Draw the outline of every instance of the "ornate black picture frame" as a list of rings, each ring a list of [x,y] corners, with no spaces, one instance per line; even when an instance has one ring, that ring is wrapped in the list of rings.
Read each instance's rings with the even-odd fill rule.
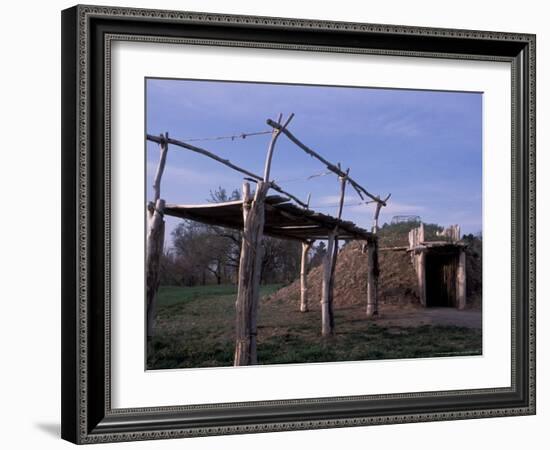
[[[322,21],[91,6],[76,6],[62,12],[62,438],[79,444],[90,443],[322,428],[535,414],[535,35],[525,34]],[[161,43],[191,42],[198,45],[212,45],[328,52],[354,53],[510,62],[512,69],[512,193],[512,293],[511,386],[484,389],[300,399],[125,409],[111,408],[110,297],[110,115],[110,45],[115,40],[137,40]]]

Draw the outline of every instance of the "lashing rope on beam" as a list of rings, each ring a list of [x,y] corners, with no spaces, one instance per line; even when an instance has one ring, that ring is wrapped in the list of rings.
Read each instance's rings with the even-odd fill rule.
[[[329,171],[325,171],[323,172],[315,173],[311,175],[304,177],[295,178],[289,179],[284,179],[282,180],[278,179],[275,181],[280,182],[288,183],[290,182],[307,181],[315,178],[333,174],[333,172]]]
[[[229,140],[234,141],[237,139],[245,139],[248,137],[263,135],[271,134],[272,133],[271,129],[266,131],[260,131],[234,134],[232,135],[217,136],[207,137],[185,137],[181,139],[187,142],[210,141]]]
[[[365,201],[350,203],[344,203],[344,206],[355,206],[366,205],[374,203],[377,203],[373,200],[371,201]],[[335,204],[316,205],[310,206],[310,208],[319,209],[323,208],[327,208],[338,207],[340,203],[333,203]]]

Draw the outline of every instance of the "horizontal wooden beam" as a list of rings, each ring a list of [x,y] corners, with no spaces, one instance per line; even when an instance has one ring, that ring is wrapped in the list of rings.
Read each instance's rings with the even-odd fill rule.
[[[385,247],[379,248],[379,251],[405,251],[409,249],[409,247],[407,246],[398,246],[394,247]]]
[[[162,136],[155,136],[148,134],[146,136],[147,140],[160,144],[167,143],[173,145],[201,154],[217,161],[249,177],[254,181],[263,181],[263,177],[260,176],[236,165],[227,159],[222,158],[211,152],[202,148],[171,138],[165,138]],[[274,182],[269,182],[271,188],[280,193],[287,196],[306,209],[309,206],[293,195],[285,191]]]

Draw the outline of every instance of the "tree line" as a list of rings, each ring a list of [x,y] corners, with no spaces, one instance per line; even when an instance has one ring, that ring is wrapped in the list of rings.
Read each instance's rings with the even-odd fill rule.
[[[191,286],[213,284],[233,284],[237,282],[242,239],[240,231],[183,219],[171,234],[171,245],[165,249],[161,258],[161,285]],[[281,239],[264,236],[261,266],[261,284],[281,283],[286,284],[291,282],[299,276],[300,269],[301,245],[298,241]],[[210,192],[209,202],[218,203],[242,199],[238,188],[229,192],[222,187]],[[326,245],[322,241],[312,247],[309,260],[310,268],[320,264],[326,252]]]

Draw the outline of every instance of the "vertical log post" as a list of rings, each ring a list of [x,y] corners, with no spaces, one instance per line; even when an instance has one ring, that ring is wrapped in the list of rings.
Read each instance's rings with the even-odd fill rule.
[[[147,340],[151,342],[154,332],[154,323],[156,311],[156,298],[160,280],[160,260],[163,251],[165,227],[164,216],[165,201],[160,198],[161,189],[161,181],[166,162],[168,147],[168,133],[165,133],[159,145],[160,152],[159,161],[153,184],[153,200],[148,206],[148,227],[146,257],[146,270],[147,332]]]
[[[371,242],[368,242],[367,247],[367,305],[366,314],[368,318],[378,315],[378,278],[379,274],[378,253],[378,243],[376,239]]]
[[[378,315],[378,278],[379,274],[378,255],[378,241],[376,241],[367,243],[367,302],[366,315],[368,319]],[[377,200],[373,220],[372,234],[377,234],[379,227],[379,216],[382,207],[386,205],[386,201],[390,198],[391,193],[382,201],[378,201]]]
[[[234,366],[257,364],[256,339],[256,320],[260,280],[260,270],[264,221],[264,201],[269,185],[263,182],[259,182],[253,200],[251,197],[248,183],[243,184],[243,218],[244,222],[241,253],[239,267],[238,289],[236,305],[236,340],[234,360]]]
[[[281,132],[290,122],[295,114],[291,114],[280,130],[274,128],[267,153],[263,181],[258,182],[254,198],[250,201],[248,182],[243,185],[243,236],[239,267],[239,276],[236,306],[236,339],[234,359],[234,366],[253,365],[257,364],[257,315],[259,300],[263,233],[265,218],[265,197],[271,185],[269,180],[272,157],[277,140]]]
[[[308,291],[307,278],[308,258],[308,254],[314,241],[306,241],[302,243],[301,268],[300,275],[301,287],[300,292],[301,296],[300,305],[300,312],[308,312]]]
[[[411,260],[417,276],[419,299],[422,306],[427,306],[426,285],[426,247],[424,246],[425,236],[424,224],[422,222],[419,227],[411,230],[408,235],[409,243],[409,250],[411,253]]]
[[[419,297],[421,305],[425,307],[427,306],[426,283],[426,254],[425,250],[419,250],[415,257],[415,263],[418,283]]]
[[[154,334],[154,322],[156,314],[156,299],[160,281],[160,261],[163,250],[165,228],[165,224],[163,214],[165,203],[164,199],[158,199],[155,205],[151,204],[149,210],[150,214],[153,209],[149,227],[149,232],[147,238],[147,251],[146,264],[147,270],[146,275],[147,315],[147,340],[150,342]]]
[[[331,336],[334,332],[333,296],[334,286],[334,278],[338,252],[338,224],[335,228],[329,235],[328,240],[327,251],[323,263],[323,274],[321,298],[322,330],[322,336],[325,337]],[[344,204],[345,190],[349,168],[344,175],[339,177],[340,185],[340,193],[339,206],[337,218],[340,222]]]
[[[457,308],[460,310],[465,309],[466,305],[466,254],[464,249],[461,249],[459,254],[457,271],[456,276],[456,286]]]
[[[419,292],[420,302],[425,308],[427,305],[426,278],[426,250],[422,248],[418,250],[418,252],[416,255],[416,264]],[[417,238],[417,245],[422,246],[425,240],[425,230],[424,225],[425,224],[421,223],[418,229]]]
[[[391,196],[391,192],[384,200],[380,200],[376,202],[375,212],[374,214],[372,232],[376,234],[379,228],[378,219],[379,221],[379,215],[382,207],[387,205],[386,204],[387,200],[388,201]]]
[[[165,167],[167,155],[168,147],[168,142],[169,136],[167,131],[164,135],[160,135],[162,139],[160,145],[159,143],[160,153],[159,162],[155,176],[153,184],[154,195],[153,202],[155,203],[160,197],[161,189],[161,181],[162,177]]]
[[[459,241],[461,237],[461,230],[459,225],[457,224],[453,226],[453,233],[452,240],[455,242]]]
[[[323,338],[329,336],[333,333],[333,319],[331,318],[330,297],[330,280],[332,271],[333,251],[334,247],[335,233],[331,232],[328,237],[327,250],[323,260],[323,273],[321,295],[322,334]]]
[[[334,286],[335,272],[337,261],[338,254],[339,250],[339,245],[338,232],[336,229],[335,234],[333,253],[330,272],[328,293],[329,293],[328,303],[329,307],[329,319],[331,334],[335,333],[334,332]]]
[[[372,232],[376,234],[378,230],[378,221],[380,212],[382,207],[382,203],[381,202],[377,202],[376,204],[374,217],[373,222]]]

